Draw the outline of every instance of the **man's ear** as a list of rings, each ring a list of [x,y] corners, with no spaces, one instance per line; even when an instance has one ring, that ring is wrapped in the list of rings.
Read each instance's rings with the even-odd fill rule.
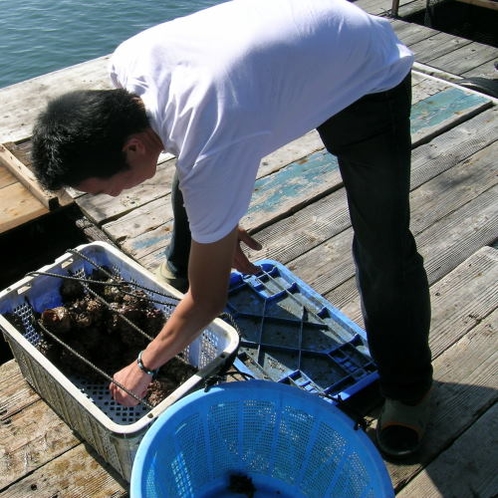
[[[145,145],[139,137],[135,136],[131,136],[131,137],[127,139],[123,146],[123,152],[128,156],[126,157],[143,154],[145,150]]]

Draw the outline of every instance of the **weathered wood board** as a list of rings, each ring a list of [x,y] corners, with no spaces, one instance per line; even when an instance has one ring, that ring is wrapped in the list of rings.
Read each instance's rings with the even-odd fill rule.
[[[498,489],[497,457],[496,450],[498,446],[498,406],[496,403],[488,410],[448,449],[442,453],[417,476],[398,494],[399,498],[418,498],[422,496],[429,498],[464,497],[495,497]],[[451,423],[449,419],[441,423]]]
[[[416,477],[412,483],[408,481],[424,468],[423,474],[426,487],[434,493],[428,496],[473,496],[492,497],[485,491],[492,489],[492,483],[497,483],[496,466],[496,435],[490,426],[486,429],[483,423],[496,413],[498,394],[498,313],[495,311],[434,360],[434,384],[432,404],[432,419],[427,430],[422,461],[399,465],[387,464],[395,487],[399,489],[409,483],[399,496],[425,496]],[[452,468],[457,468],[466,473],[455,479],[449,477]],[[469,433],[482,434],[478,444],[469,442]],[[455,460],[449,461],[457,455],[457,448],[468,448]],[[447,473],[444,479],[439,474],[442,466]],[[472,489],[474,494],[468,493]]]
[[[498,48],[474,42],[464,46],[457,50],[445,54],[427,62],[432,66],[451,73],[460,75],[467,73],[477,66],[489,63],[490,68],[498,58]],[[419,61],[424,63],[424,57],[420,57]]]
[[[425,37],[410,46],[410,48],[414,53],[418,61],[422,63],[427,64],[431,61],[456,50],[472,43],[472,41],[464,38],[457,38],[442,32],[435,32],[430,38]]]
[[[8,170],[28,191],[50,211],[68,205],[72,203],[72,198],[63,190],[55,193],[47,191],[37,181],[34,174],[28,164],[25,158],[23,162],[15,153],[16,145],[14,142],[9,144],[0,144],[0,165]]]
[[[492,142],[498,123],[481,115],[475,118],[475,125],[482,124],[479,128],[469,125],[454,130],[453,136],[434,140],[434,144],[424,146],[414,150],[414,162],[416,166],[416,173],[412,180],[412,187],[416,189],[412,195],[412,228],[415,234],[420,233],[432,224],[452,213],[495,185],[497,181],[496,170],[493,157],[498,153],[498,142]],[[334,236],[349,227],[346,201],[344,193],[335,193],[320,202],[300,211],[299,216],[299,223],[291,217],[257,234],[257,238],[266,246],[267,254],[276,255],[281,262],[290,263],[295,255],[305,253],[297,260],[293,261],[291,265],[305,281],[314,283],[323,292],[329,291],[335,278],[337,265],[343,264],[337,259],[345,254],[334,250],[336,243]],[[305,273],[305,268],[318,268],[329,265],[334,268],[334,278],[325,272],[323,279],[327,281],[329,288],[324,288],[312,279],[312,275]],[[316,234],[308,245],[302,246],[308,232]],[[435,152],[441,159],[435,166],[432,157]],[[479,140],[491,141],[491,145],[481,150],[483,143]],[[491,124],[487,132],[480,133],[486,122]],[[272,236],[279,227],[282,227],[278,236]],[[332,260],[325,255],[329,253],[336,256]],[[252,252],[249,256],[258,258],[258,253]],[[346,251],[347,259],[350,259],[350,251]],[[493,212],[492,198],[489,208]],[[326,246],[329,239],[331,247]],[[321,239],[315,237],[320,233]]]
[[[429,496],[467,496],[467,494],[451,493],[457,482],[464,491],[470,485],[482,491],[470,496],[494,496],[485,492],[496,479],[493,470],[496,462],[488,459],[493,447],[492,437],[483,439],[484,452],[467,449],[460,458],[451,462],[446,461],[447,447],[452,453],[455,445],[470,444],[465,433],[481,425],[480,417],[485,418],[495,411],[498,397],[498,277],[498,250],[486,246],[475,253],[431,288],[433,307],[432,330],[430,340],[433,356],[434,376],[435,380],[431,405],[432,417],[420,456],[399,464],[386,462],[393,484],[399,495],[417,498],[422,495],[417,481],[419,473],[425,468],[421,476],[425,475],[423,483],[435,494],[439,489],[442,493]],[[440,465],[448,472],[453,466],[461,471],[467,467],[462,461],[475,462],[477,469],[472,465],[468,470],[476,475],[469,481],[463,475],[456,478],[451,473],[441,480],[431,490],[429,470]],[[366,418],[370,423],[369,433],[373,439],[379,410],[376,408]],[[435,343],[441,334],[446,337],[443,349]],[[479,292],[483,288],[491,287],[492,291],[483,296]],[[479,486],[476,481],[482,478],[482,482]]]
[[[117,498],[129,496],[128,485],[117,477],[112,470],[94,455],[92,450],[82,443],[68,450],[58,458],[50,461],[45,465],[37,469],[32,473],[27,475],[4,491],[0,491],[0,498],[52,497],[63,498],[83,497],[102,498]]]
[[[325,197],[321,200],[301,210],[298,215],[293,215],[274,224],[270,227],[257,232],[256,238],[263,244],[263,252],[248,251],[249,256],[253,259],[272,257],[286,264],[301,254],[309,251],[350,226],[344,190],[340,190]],[[450,130],[443,136],[436,138],[429,143],[418,147],[413,151],[412,162],[412,190],[464,161],[482,148],[498,138],[498,108],[493,108]],[[493,168],[482,168],[482,174],[493,174]],[[466,174],[463,166],[461,176]],[[448,173],[449,182],[453,173]],[[316,259],[322,259],[317,254]]]
[[[35,78],[1,89],[2,125],[0,129],[0,143],[15,142],[28,138],[32,135],[32,128],[38,114],[45,106],[48,101],[59,94],[77,89],[88,89],[111,88],[107,72],[108,56],[106,56]]]
[[[466,161],[423,184],[412,193],[412,225],[420,251],[424,256],[430,282],[436,281],[480,247],[492,243],[496,238],[498,231],[498,213],[496,208],[497,184],[496,169],[488,152],[497,151],[498,142],[494,142],[483,154],[480,150]],[[354,277],[354,267],[349,248],[352,237],[352,230],[348,228],[345,232],[340,233],[305,251],[301,248],[302,255],[292,260],[285,258],[288,267],[319,292],[323,294],[338,307],[346,307],[348,316],[361,323],[361,315]],[[278,239],[277,244],[284,246],[288,238]],[[279,256],[290,256],[284,251],[280,251]],[[339,209],[335,201],[335,212]],[[292,235],[300,239],[294,231]]]
[[[486,97],[476,94],[471,94],[456,87],[452,87],[437,93],[427,98],[415,103],[412,107],[412,112],[411,116],[412,124],[412,139],[414,146],[427,141],[460,123],[472,116],[492,106],[492,102]]]
[[[0,189],[0,234],[7,232],[12,229],[24,224],[28,222],[41,217],[50,211],[23,186],[17,181],[7,186]]]
[[[482,195],[480,199],[459,210],[421,234],[417,238],[418,247],[425,259],[425,264],[430,284],[435,282],[479,248],[492,243],[496,240],[497,227],[496,204],[496,196],[498,191],[495,187],[494,191],[488,191]],[[343,310],[351,319],[360,323],[362,319],[358,295],[353,275],[352,277],[332,290],[326,280],[312,285],[317,286],[322,285],[321,291],[327,299]],[[331,261],[330,267],[334,268],[335,262]]]
[[[427,40],[441,32],[425,26],[407,22],[397,19],[391,19],[390,21],[393,28],[397,35],[403,43],[410,47],[423,40]]]
[[[485,319],[495,313],[498,306],[498,250],[490,247],[482,247],[442,279],[431,286],[431,297],[434,314],[432,321],[431,347],[434,358],[438,356]],[[495,327],[497,322],[493,322]]]
[[[1,429],[0,448],[0,498],[24,498],[28,496],[56,496],[69,498],[74,496],[113,497],[127,496],[127,484],[87,446],[80,441],[66,424],[39,397],[24,379],[15,361],[11,361],[0,365],[0,425]],[[66,476],[65,482],[61,483],[61,476]]]
[[[2,395],[0,402],[0,422],[2,429],[2,437],[0,443],[0,490],[9,486],[27,471],[33,470],[43,465],[71,447],[80,444],[72,432],[53,411],[48,410],[44,402],[40,401],[39,396],[31,389],[23,378],[20,370],[9,362],[0,366]]]

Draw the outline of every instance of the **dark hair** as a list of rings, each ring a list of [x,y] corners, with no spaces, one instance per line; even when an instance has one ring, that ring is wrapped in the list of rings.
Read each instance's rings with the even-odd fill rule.
[[[76,186],[81,182],[91,177],[108,178],[128,168],[123,150],[124,143],[131,134],[146,130],[150,125],[143,105],[139,98],[123,89],[111,90],[80,90],[67,93],[51,101],[45,110],[38,117],[33,131],[32,148],[32,164],[35,175],[40,183],[49,190],[57,190],[65,186]]]

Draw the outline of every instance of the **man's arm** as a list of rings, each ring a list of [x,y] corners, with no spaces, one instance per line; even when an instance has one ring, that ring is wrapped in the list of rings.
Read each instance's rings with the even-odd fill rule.
[[[200,244],[192,241],[189,262],[189,279],[190,287],[188,292],[178,305],[158,335],[145,349],[142,356],[143,365],[150,370],[154,370],[163,365],[180,352],[198,336],[207,325],[223,311],[226,303],[229,279],[232,263],[239,238],[239,230],[238,226],[225,237],[219,241],[209,244]],[[135,361],[114,375],[114,379],[140,398],[144,396],[147,388],[152,378],[138,367]],[[119,388],[112,382],[109,388],[114,399],[125,406],[134,406],[139,402]]]

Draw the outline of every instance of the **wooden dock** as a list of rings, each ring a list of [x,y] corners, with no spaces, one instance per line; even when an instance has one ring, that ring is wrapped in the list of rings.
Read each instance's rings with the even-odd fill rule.
[[[401,39],[415,51],[417,62],[413,80],[412,132],[413,138],[412,227],[425,262],[431,286],[433,309],[431,340],[435,373],[433,418],[420,456],[402,464],[386,462],[398,497],[492,497],[498,495],[498,405],[498,185],[498,109],[496,99],[458,86],[460,78],[472,76],[496,77],[493,64],[498,60],[498,49],[394,19],[392,23]],[[325,152],[315,131],[264,158],[249,212],[242,222],[264,246],[262,251],[250,253],[251,259],[272,258],[282,263],[361,326],[362,322],[350,248],[352,236],[344,191],[334,158]],[[129,485],[68,427],[26,383],[13,359],[0,366],[0,498],[51,497],[127,497]],[[78,226],[84,239],[107,239],[151,271],[161,260],[171,230],[170,183],[174,168],[174,157],[163,156],[156,177],[117,198],[84,195],[73,197],[73,208],[79,213]],[[19,144],[29,138],[33,118],[51,96],[67,88],[106,88],[106,57],[102,58],[0,90],[2,117],[0,143]],[[381,400],[374,385],[351,401],[368,421],[368,434],[373,434]],[[384,0],[360,0],[358,4],[373,14],[385,15],[392,5]],[[0,189],[11,188],[17,180],[0,170]],[[22,233],[23,225],[14,230],[15,220],[1,236],[2,244],[9,243],[11,232]],[[31,220],[52,215],[50,210],[31,216]],[[400,5],[400,14],[411,6],[413,2]],[[56,207],[58,213],[70,208]]]

